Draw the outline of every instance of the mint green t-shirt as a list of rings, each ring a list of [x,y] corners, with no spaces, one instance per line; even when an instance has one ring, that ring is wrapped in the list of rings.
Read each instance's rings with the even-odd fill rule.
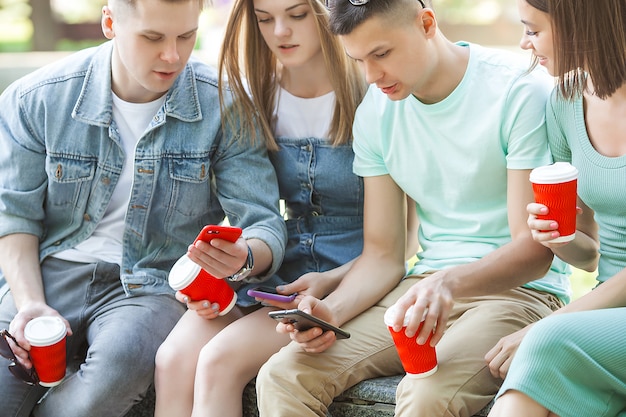
[[[547,123],[550,147],[556,161],[568,161],[579,170],[578,185],[578,195],[586,205],[594,211],[595,220],[598,225],[598,233],[600,245],[600,257],[598,267],[598,281],[603,282],[626,268],[626,154],[619,157],[607,157],[597,152],[589,140],[585,123],[582,96],[573,101],[566,101],[559,97],[556,89],[547,107]]]
[[[418,237],[421,249],[418,262],[408,274],[442,269],[475,261],[511,241],[507,215],[507,169],[529,169],[551,163],[545,128],[545,104],[553,84],[550,77],[542,69],[527,73],[528,64],[514,54],[465,43],[459,44],[470,49],[468,68],[460,84],[446,99],[434,104],[424,104],[412,95],[403,100],[391,101],[375,85],[371,86],[357,111],[354,126],[354,172],[362,177],[388,175],[415,201],[420,224]],[[547,276],[526,286],[553,293],[565,301],[569,300],[568,267],[557,258]]]

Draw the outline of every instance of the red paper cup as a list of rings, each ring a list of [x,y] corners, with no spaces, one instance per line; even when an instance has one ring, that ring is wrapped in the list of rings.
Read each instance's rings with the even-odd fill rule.
[[[416,334],[410,338],[405,335],[406,328],[412,310],[412,306],[407,310],[404,320],[404,326],[399,332],[395,332],[392,327],[396,314],[396,306],[392,305],[386,312],[384,316],[384,320],[392,336],[401,361],[408,377],[421,378],[431,375],[436,372],[438,368],[438,364],[435,347],[430,346],[431,335],[423,346],[417,343],[417,337],[423,325],[423,320]]]
[[[237,295],[225,279],[219,279],[214,277],[190,259],[184,254],[174,265],[169,274],[169,284],[174,290],[182,292],[189,297],[192,301],[205,300],[219,304],[219,315],[226,315],[234,306],[237,299]]]
[[[65,325],[61,319],[57,317],[38,317],[28,322],[25,328],[24,334],[31,346],[30,357],[40,380],[40,385],[47,387],[52,387],[61,383],[65,376],[66,372],[66,338],[67,330]]]
[[[538,167],[531,171],[530,177],[533,187],[535,201],[548,207],[549,211],[547,215],[538,215],[537,219],[547,219],[556,221],[558,224],[558,231],[560,236],[549,242],[567,242],[575,239],[576,225],[577,185],[578,170],[567,162],[558,162],[548,166]]]

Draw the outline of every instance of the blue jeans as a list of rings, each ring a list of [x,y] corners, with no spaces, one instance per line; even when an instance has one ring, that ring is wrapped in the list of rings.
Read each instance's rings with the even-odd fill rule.
[[[67,339],[68,374],[61,384],[48,390],[39,386],[29,386],[16,379],[4,366],[0,367],[0,401],[2,415],[6,417],[34,417],[76,417],[123,416],[142,396],[153,381],[155,352],[185,310],[184,306],[171,296],[161,295],[126,297],[120,282],[118,265],[105,263],[82,264],[49,258],[42,263],[44,287],[47,302],[70,322],[74,334]],[[4,289],[0,296],[0,328],[8,328],[10,322],[16,313],[16,308],[10,292]]]

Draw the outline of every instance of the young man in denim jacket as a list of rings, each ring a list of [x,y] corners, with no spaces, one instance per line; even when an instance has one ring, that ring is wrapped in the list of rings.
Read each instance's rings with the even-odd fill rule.
[[[69,373],[60,385],[47,389],[19,381],[4,366],[0,370],[0,402],[3,416],[123,416],[152,383],[155,351],[186,308],[174,298],[167,282],[169,269],[184,252],[216,277],[240,276],[241,266],[252,267],[253,280],[274,272],[282,259],[286,233],[278,208],[277,182],[263,143],[254,144],[222,125],[215,71],[190,58],[195,42],[203,0],[111,0],[103,7],[102,30],[110,42],[77,53],[21,79],[8,88],[0,98],[0,270],[11,290],[0,293],[0,328],[8,329],[20,346],[6,338],[22,365],[31,368],[24,328],[29,321],[40,316],[60,316],[68,327],[68,361],[87,347],[86,359],[78,356],[79,371]],[[226,215],[231,224],[244,228],[243,237],[233,243],[218,239],[188,247],[204,225],[221,223]],[[189,303],[190,308],[215,309],[209,302]]]

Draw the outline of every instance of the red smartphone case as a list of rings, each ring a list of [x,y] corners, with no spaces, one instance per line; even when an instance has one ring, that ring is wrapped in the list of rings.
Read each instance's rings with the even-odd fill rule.
[[[215,238],[223,239],[235,243],[242,233],[242,229],[238,227],[232,226],[206,225],[201,231],[197,237],[194,241],[194,245],[199,240],[206,242],[208,242]]]

